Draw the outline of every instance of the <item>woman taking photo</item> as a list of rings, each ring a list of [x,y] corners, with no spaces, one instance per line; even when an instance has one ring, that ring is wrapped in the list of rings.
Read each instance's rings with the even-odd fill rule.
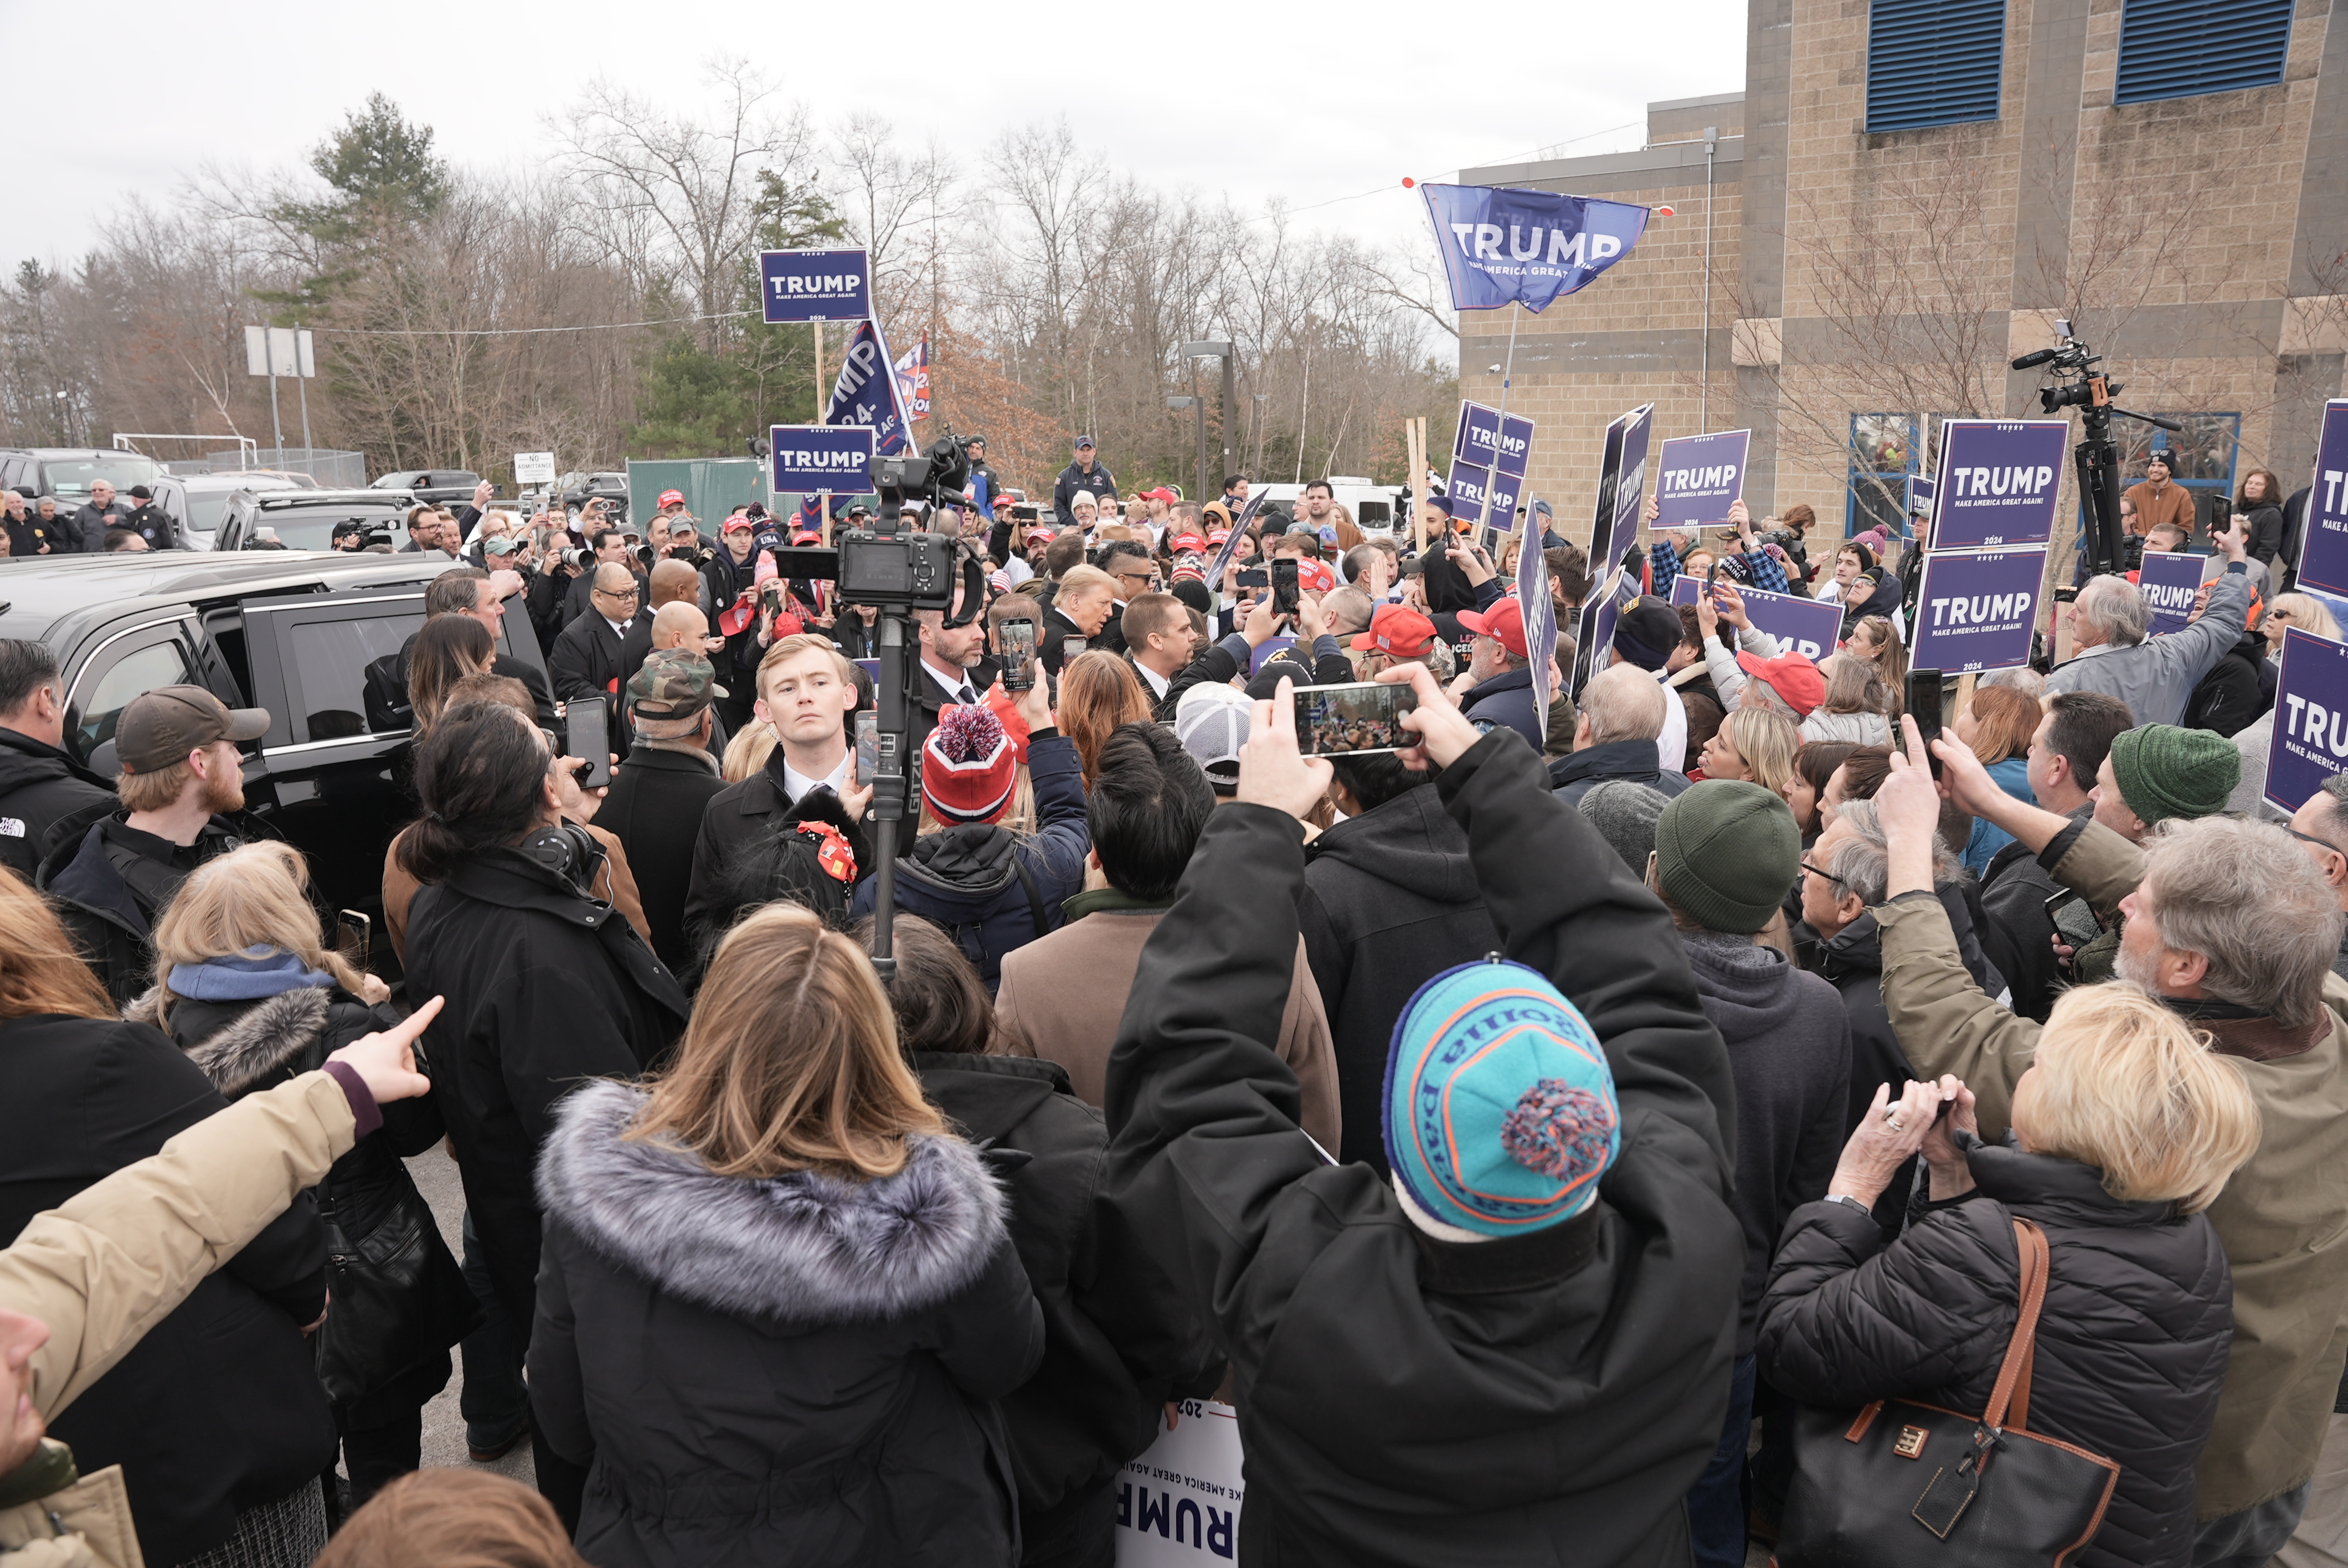
[[[1756,1341],[1762,1376],[1800,1404],[1838,1409],[1897,1397],[1972,1415],[1985,1409],[2017,1317],[2020,1277],[2014,1219],[2033,1221],[2045,1235],[2051,1264],[2036,1334],[2027,1429],[2117,1461],[2121,1473],[2097,1534],[2072,1559],[2081,1568],[2158,1568],[2191,1561],[2195,1531],[2195,1459],[2209,1430],[2232,1340],[2231,1283],[2225,1254],[2204,1212],[2259,1143],[2259,1114],[2238,1069],[2158,1001],[2127,985],[2075,989],[2057,999],[2012,1102],[2013,1145],[1989,1146],[1973,1135],[1972,1095],[1955,1078],[1908,1085],[1897,1100],[1879,1085],[1821,1200],[1794,1212],[1779,1245]],[[1921,1216],[1893,1240],[1866,1209],[1921,1149],[1928,1163],[1930,1197]],[[1995,1496],[1994,1465],[1982,1484]]]
[[[534,1411],[551,1446],[591,1474],[576,1543],[602,1568],[742,1564],[1010,1564],[1015,1506],[996,1400],[1025,1382],[1043,1351],[1042,1317],[1007,1232],[1003,1194],[978,1152],[952,1133],[901,1058],[891,1003],[862,951],[802,907],[778,902],[747,916],[719,944],[673,1069],[644,1087],[592,1082],[565,1102],[538,1172],[546,1218],[544,1266],[528,1361]]]
[[[335,1050],[367,1034],[397,1027],[383,981],[323,948],[301,856],[282,842],[246,845],[198,868],[173,897],[154,930],[159,984],[125,1010],[127,1018],[162,1029],[230,1102],[320,1068]],[[468,1332],[476,1316],[468,1288],[428,1208],[401,1161],[429,1150],[444,1133],[437,1103],[429,1095],[384,1107],[383,1124],[339,1159],[314,1193],[346,1243],[371,1255],[381,1246],[414,1245],[424,1259],[417,1276],[339,1305],[318,1340],[354,1511],[391,1479],[419,1468],[422,1408],[447,1385],[451,1369],[448,1348]]]
[[[304,1568],[327,1539],[320,1475],[335,1464],[336,1429],[315,1370],[313,1338],[326,1312],[326,1236],[310,1199],[301,1197],[202,1282],[48,1424],[85,1477],[119,1464],[140,1552],[148,1563]],[[170,1040],[149,1026],[122,1021],[41,897],[11,873],[0,873],[0,1044],[5,1044],[8,1092],[0,1096],[0,1244],[13,1243],[29,1222],[105,1177],[159,1153],[169,1139],[225,1108],[221,1096]]]

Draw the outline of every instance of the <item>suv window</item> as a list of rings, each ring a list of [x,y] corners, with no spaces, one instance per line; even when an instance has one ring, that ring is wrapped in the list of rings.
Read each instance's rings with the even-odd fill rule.
[[[53,458],[41,462],[43,493],[62,497],[69,496],[88,497],[97,479],[108,480],[128,505],[127,491],[134,486],[151,485],[162,475],[159,465],[152,460],[130,452],[77,459]]]
[[[300,620],[289,627],[289,677],[298,692],[294,727],[296,743],[345,738],[369,733],[366,714],[366,669],[377,659],[396,654],[424,622],[420,598],[412,610],[365,618]]]
[[[139,695],[166,685],[192,682],[193,677],[176,637],[137,648],[120,657],[101,675],[82,702],[76,729],[77,749],[87,759],[96,748],[112,739],[123,711]]]

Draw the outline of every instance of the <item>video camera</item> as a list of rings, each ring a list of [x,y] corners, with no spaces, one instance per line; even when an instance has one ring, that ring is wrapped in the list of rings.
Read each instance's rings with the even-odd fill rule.
[[[955,436],[949,427],[925,452],[907,456],[877,456],[870,460],[870,477],[885,507],[898,507],[909,502],[921,502],[935,507],[946,501],[962,502],[965,499],[971,468],[968,439]]]
[[[2120,519],[2117,451],[2110,437],[2110,419],[2116,415],[2177,433],[2184,428],[2178,423],[2122,409],[2111,400],[2124,387],[2096,368],[2103,359],[2075,335],[2069,319],[2056,319],[2057,346],[2027,354],[2010,361],[2012,370],[2024,371],[2047,366],[2068,381],[2038,388],[2043,411],[2051,414],[2075,407],[2081,411],[2084,439],[2075,446],[2074,457],[2082,493],[2089,503],[2084,553],[2086,562],[2097,569],[2116,574],[2127,569]]]

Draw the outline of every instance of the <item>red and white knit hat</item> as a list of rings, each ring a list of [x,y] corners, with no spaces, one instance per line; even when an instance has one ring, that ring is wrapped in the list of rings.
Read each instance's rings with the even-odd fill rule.
[[[1015,792],[1017,760],[1011,743],[996,715],[985,705],[953,704],[942,709],[938,724],[926,742],[920,773],[922,798],[934,817],[950,825],[995,823],[1009,811]]]

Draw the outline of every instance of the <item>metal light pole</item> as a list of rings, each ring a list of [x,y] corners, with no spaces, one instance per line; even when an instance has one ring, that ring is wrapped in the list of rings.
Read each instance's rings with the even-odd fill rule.
[[[1222,473],[1225,477],[1234,472],[1235,344],[1229,341],[1203,341],[1182,343],[1179,352],[1188,361],[1212,356],[1220,360],[1221,383],[1219,415],[1220,421]],[[1206,472],[1202,433],[1200,497],[1220,493],[1210,485]]]

